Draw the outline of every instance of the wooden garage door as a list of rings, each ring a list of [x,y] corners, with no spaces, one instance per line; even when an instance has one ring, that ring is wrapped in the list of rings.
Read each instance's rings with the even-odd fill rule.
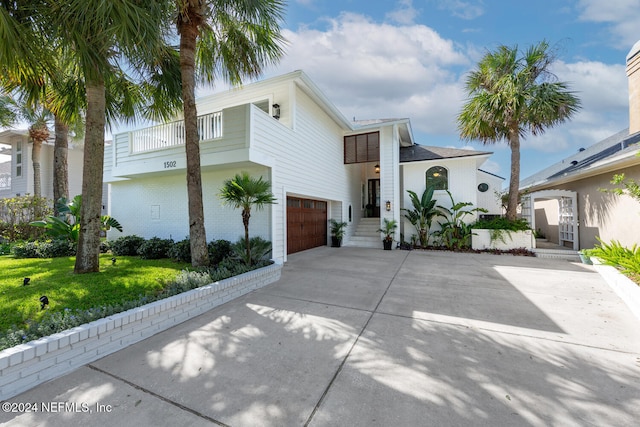
[[[316,247],[326,245],[327,233],[327,203],[323,201],[314,200],[291,197],[287,197],[287,253],[289,254]]]

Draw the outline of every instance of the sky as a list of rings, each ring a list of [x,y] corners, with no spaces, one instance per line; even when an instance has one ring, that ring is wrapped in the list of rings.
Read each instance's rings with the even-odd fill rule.
[[[478,142],[463,143],[458,136],[456,119],[466,99],[464,88],[465,78],[485,53],[500,45],[515,46],[522,49],[546,39],[558,54],[552,70],[559,80],[567,82],[581,100],[582,108],[571,120],[549,130],[541,136],[527,136],[521,143],[521,179],[615,133],[628,127],[628,87],[624,59],[636,41],[640,40],[640,0],[394,0],[287,0],[282,32],[287,41],[284,58],[264,72],[263,79],[297,70],[306,72],[335,106],[349,119],[410,118],[416,143],[426,145],[494,151],[494,155],[483,165],[483,169],[508,179],[510,171],[510,151],[504,142],[485,146]],[[227,89],[222,85],[215,88],[200,88],[199,95]]]
[[[277,66],[271,67],[263,77],[270,77],[300,69],[306,72],[338,109],[349,119],[409,118],[418,144],[493,151],[494,155],[481,168],[508,179],[510,171],[510,150],[504,142],[485,146],[478,142],[463,143],[458,136],[456,119],[466,99],[464,88],[465,78],[485,53],[500,45],[515,46],[523,49],[546,39],[558,54],[552,70],[559,80],[566,82],[581,100],[582,108],[570,121],[549,130],[540,137],[527,136],[522,142],[521,179],[629,126],[628,85],[625,69],[626,56],[640,36],[640,0],[539,0],[535,1],[461,0],[289,0],[283,29],[287,44],[284,56]]]

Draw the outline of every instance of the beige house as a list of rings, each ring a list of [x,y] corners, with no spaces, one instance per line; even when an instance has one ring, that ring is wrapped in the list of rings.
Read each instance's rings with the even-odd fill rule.
[[[633,46],[627,57],[627,73],[629,80],[630,127],[571,156],[521,181],[520,189],[526,193],[523,198],[522,215],[529,220],[532,227],[542,233],[549,241],[575,249],[591,248],[598,243],[597,237],[606,242],[616,240],[625,246],[640,244],[640,203],[626,195],[619,196],[600,190],[614,188],[610,182],[614,174],[624,173],[626,177],[640,182],[640,41]]]

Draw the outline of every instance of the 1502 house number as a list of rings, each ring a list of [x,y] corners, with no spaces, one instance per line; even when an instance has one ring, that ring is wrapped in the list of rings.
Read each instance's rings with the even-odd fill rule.
[[[177,162],[175,161],[167,161],[165,162],[164,163],[164,167],[165,169],[170,168],[176,168],[177,166]]]

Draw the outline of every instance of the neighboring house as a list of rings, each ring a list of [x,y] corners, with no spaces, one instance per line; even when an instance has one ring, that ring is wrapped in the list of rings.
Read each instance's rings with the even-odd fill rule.
[[[640,204],[629,196],[602,192],[601,189],[612,189],[610,182],[614,174],[624,173],[626,177],[640,182],[640,143],[640,66],[640,43],[638,41],[627,57],[627,74],[629,78],[630,127],[585,149],[581,149],[575,154],[521,181],[520,189],[524,191],[522,213],[530,222],[533,228],[541,232],[552,242],[575,249],[592,248],[601,239],[606,242],[616,240],[625,246],[640,244]]]
[[[0,133],[0,144],[5,144],[6,148],[0,154],[10,155],[10,160],[0,165],[0,199],[30,194],[34,194],[34,186],[32,156],[33,143],[29,139],[28,130],[5,130]],[[41,192],[43,197],[53,199],[53,136],[42,145],[41,154]],[[81,148],[73,147],[71,143],[68,152],[69,188],[71,197],[81,193],[82,167],[83,152]]]
[[[34,179],[33,174],[32,151],[33,144],[29,139],[28,130],[5,130],[0,133],[0,153],[10,157],[8,161],[0,163],[0,199],[34,194]],[[82,183],[83,151],[82,146],[77,146],[70,141],[68,151],[68,173],[69,197],[72,198],[82,193]],[[41,195],[53,200],[54,136],[42,144],[41,153]],[[107,185],[103,186],[103,213],[108,212],[107,199]]]
[[[401,208],[408,204],[406,188],[420,193],[426,188],[427,171],[436,166],[446,172],[448,186],[456,200],[483,204],[494,212],[499,212],[499,204],[476,188],[484,182],[490,189],[498,189],[501,179],[478,169],[490,153],[419,146],[415,144],[409,119],[378,120],[362,122],[349,122],[301,70],[291,73],[204,98],[198,100],[205,225],[208,240],[223,239],[235,241],[242,235],[243,229],[240,211],[222,205],[218,195],[223,182],[242,170],[269,180],[278,202],[262,211],[252,211],[249,234],[273,241],[273,259],[286,262],[287,254],[326,244],[328,237],[327,221],[332,218],[349,223],[343,243],[355,245],[373,244],[382,247],[380,234],[376,232],[384,218],[401,220]],[[189,235],[183,121],[176,121],[152,127],[114,135],[113,145],[106,147],[104,180],[109,183],[110,213],[124,226],[124,234],[135,234],[148,238],[155,236],[180,240]],[[395,237],[399,241],[400,232],[411,234],[404,224]],[[441,190],[437,196],[443,205],[448,203]],[[121,233],[110,233],[109,238],[117,238]]]

